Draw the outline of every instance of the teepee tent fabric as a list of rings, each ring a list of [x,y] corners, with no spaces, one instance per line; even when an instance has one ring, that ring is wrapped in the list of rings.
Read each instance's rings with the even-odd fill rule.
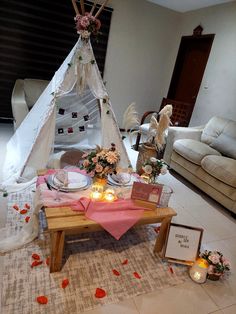
[[[80,37],[78,41],[45,90],[8,143],[7,148],[6,160],[3,171],[3,182],[10,184],[16,182],[23,182],[32,179],[36,174],[37,170],[46,167],[50,155],[53,151],[55,147],[61,149],[79,148],[80,149],[94,149],[96,144],[106,147],[110,146],[111,142],[115,143],[121,156],[120,167],[128,167],[130,162],[121,137],[115,116],[110,103],[109,98],[96,63],[90,41]],[[101,105],[99,110],[98,102]]]

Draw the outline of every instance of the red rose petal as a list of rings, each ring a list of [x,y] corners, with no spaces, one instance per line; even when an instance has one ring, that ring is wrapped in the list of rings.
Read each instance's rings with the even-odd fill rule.
[[[33,259],[36,260],[40,260],[40,257],[37,253],[33,253],[32,256]]]
[[[134,278],[141,279],[141,276],[136,272],[135,272],[132,274],[136,277]]]
[[[154,231],[157,233],[161,232],[160,231],[160,226],[155,228],[154,227]]]
[[[36,261],[32,262],[31,267],[32,268],[40,265],[44,262],[42,261],[34,260]]]
[[[69,284],[69,280],[67,279],[65,279],[63,280],[61,285],[64,290]]]
[[[15,204],[13,207],[15,210],[19,211],[19,206]]]
[[[95,297],[98,298],[102,298],[106,296],[106,291],[100,288],[96,288]]]
[[[122,263],[122,265],[127,265],[128,263],[128,259],[125,259]]]
[[[170,265],[169,267],[169,270],[173,275],[174,273],[173,269]]]
[[[46,263],[49,267],[50,263],[50,257],[47,257],[45,263],[46,261]]]
[[[115,269],[112,270],[114,275],[119,276],[120,276],[120,272]]]
[[[26,216],[25,218],[25,222],[28,223],[30,219],[30,216]]]
[[[22,215],[27,213],[29,211],[26,209],[24,209],[20,211],[20,215],[21,213]]]
[[[37,297],[37,302],[40,304],[47,304],[48,302],[48,298],[45,296],[41,296]]]
[[[30,209],[30,205],[27,203],[23,206],[27,209]]]

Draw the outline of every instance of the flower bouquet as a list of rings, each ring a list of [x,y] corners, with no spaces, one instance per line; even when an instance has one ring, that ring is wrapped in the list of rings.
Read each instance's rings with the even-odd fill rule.
[[[151,158],[147,160],[143,163],[142,168],[143,172],[144,170],[144,176],[145,174],[148,178],[149,176],[149,182],[151,183],[155,183],[156,180],[159,175],[161,174],[163,175],[167,173],[167,166],[163,160],[156,159],[155,157],[149,157]]]
[[[225,272],[230,270],[230,264],[229,260],[225,258],[221,252],[214,250],[216,251],[211,251],[205,250],[201,255],[201,257],[205,259],[208,263],[209,264],[208,271],[208,275],[207,277],[212,280],[218,280]]]
[[[85,15],[82,15],[78,14],[75,18],[77,33],[79,33],[83,39],[88,39],[91,34],[96,35],[97,35],[99,30],[101,26],[101,23],[99,19],[98,19],[90,13],[86,12],[85,11]]]
[[[107,178],[108,174],[116,173],[116,169],[118,162],[120,159],[120,155],[116,148],[115,144],[112,143],[110,148],[108,149],[102,148],[98,146],[97,147],[96,151],[91,151],[90,153],[86,153],[82,156],[84,160],[82,164],[81,169],[83,169],[92,177],[103,179]]]

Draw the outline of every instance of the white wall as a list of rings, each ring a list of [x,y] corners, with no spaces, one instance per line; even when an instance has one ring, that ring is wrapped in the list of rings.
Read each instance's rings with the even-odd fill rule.
[[[235,120],[236,120],[236,2],[227,4],[219,5],[183,14],[182,35],[189,35],[190,31],[200,24],[204,27],[203,34],[215,33],[215,37],[202,82],[190,123],[191,126],[203,124],[209,120],[213,115],[217,115]]]
[[[114,8],[111,25],[105,68],[104,79],[107,83],[107,87],[119,125],[122,126],[122,119],[124,111],[131,102],[136,102],[136,107],[141,116],[147,110],[155,110],[159,109],[161,100],[167,93],[177,53],[180,40],[180,23],[182,14],[164,8],[156,5],[145,0],[115,0],[109,1],[109,5]]]

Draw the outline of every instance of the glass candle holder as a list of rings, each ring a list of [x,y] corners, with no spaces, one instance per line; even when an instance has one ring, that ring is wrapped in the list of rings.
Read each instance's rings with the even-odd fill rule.
[[[113,202],[116,198],[115,191],[113,189],[109,188],[110,189],[106,189],[104,195],[104,200],[106,201]]]
[[[197,283],[204,283],[206,280],[207,276],[208,266],[209,266],[206,260],[202,258],[198,258],[190,269],[189,274],[192,280]]]
[[[98,183],[94,183],[91,188],[90,198],[93,200],[101,200],[103,196],[104,185],[103,187],[103,185]]]

